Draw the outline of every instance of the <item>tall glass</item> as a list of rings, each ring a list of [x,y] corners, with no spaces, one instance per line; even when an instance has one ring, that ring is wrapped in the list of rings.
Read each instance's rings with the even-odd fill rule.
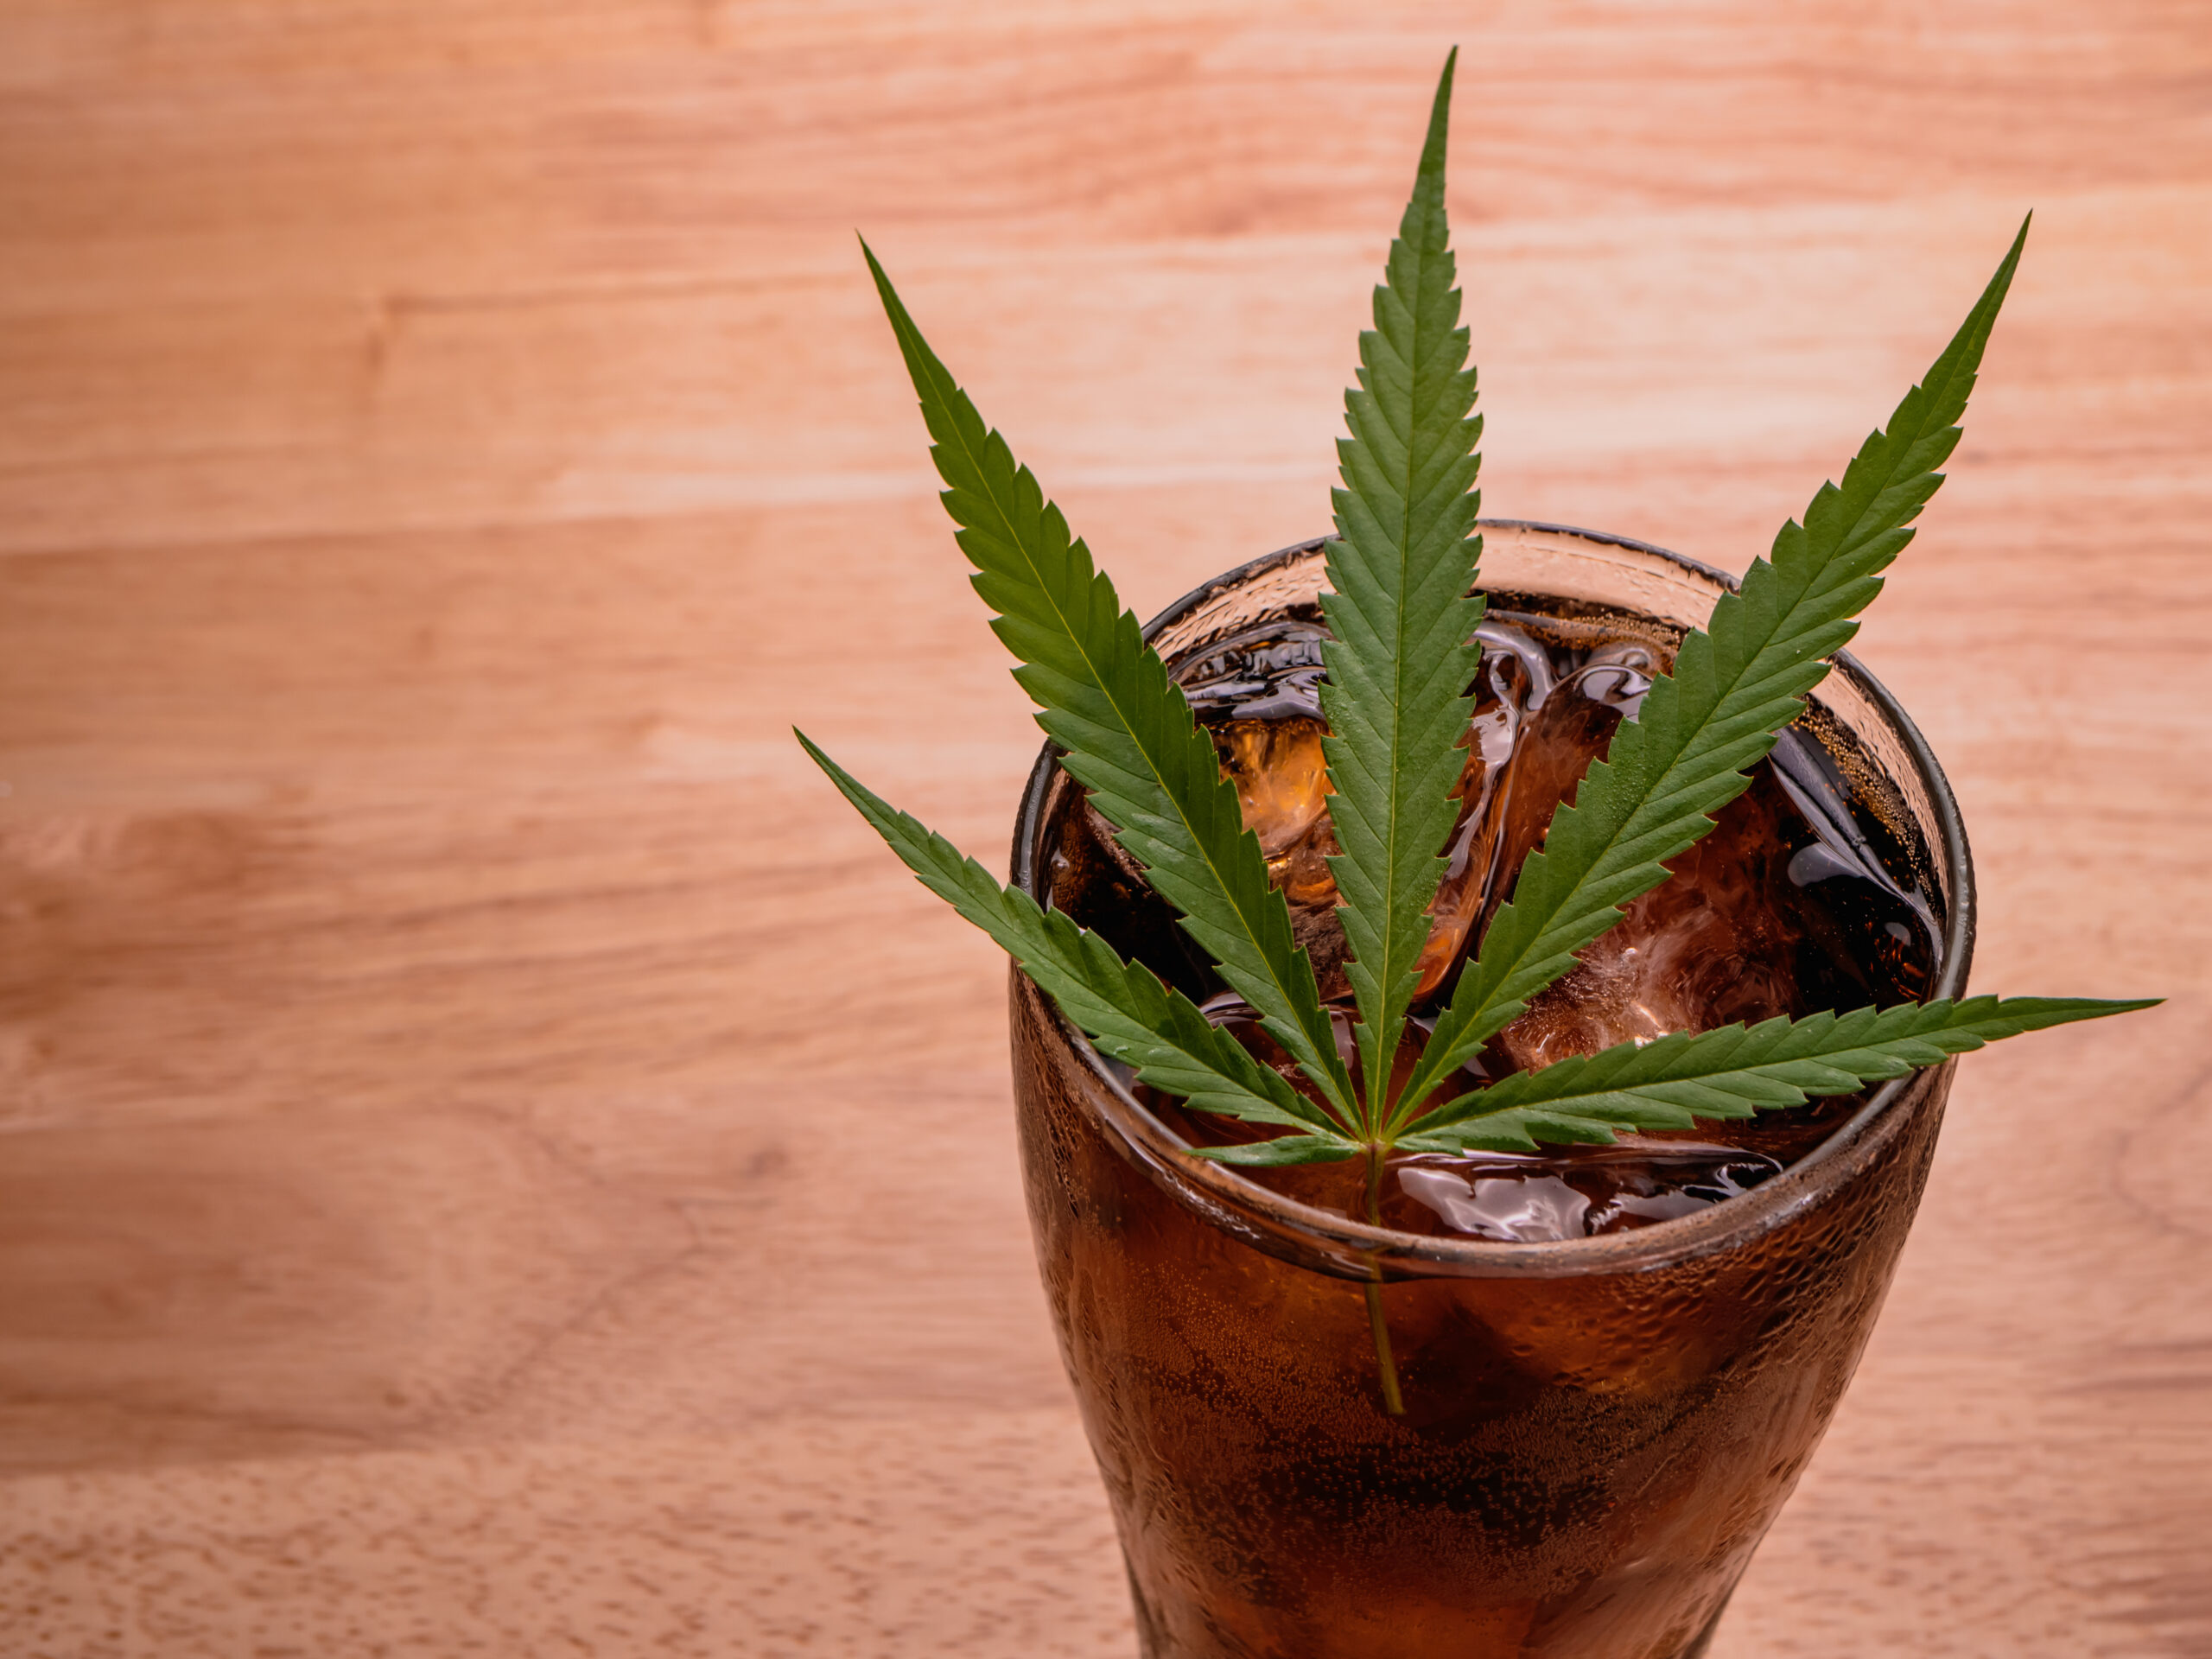
[[[1079,1032],[1018,971],[1011,987],[1014,1072],[1029,1210],[1062,1350],[1119,1526],[1143,1653],[1152,1659],[1689,1659],[1705,1648],[1728,1595],[1819,1441],[1863,1351],[1922,1191],[1952,1072],[1949,1063],[1887,1084],[1814,1153],[1756,1188],[1695,1215],[1613,1236],[1527,1244],[1402,1234],[1290,1201],[1220,1165],[1179,1155],[1185,1142],[1138,1103]],[[1844,656],[1804,721],[1904,845],[1944,927],[1933,996],[1960,995],[1969,968],[1974,912],[1969,858],[1955,804],[1933,755],[1893,699]],[[1482,587],[1517,611],[1632,613],[1679,628],[1703,623],[1730,577],[1656,548],[1561,527],[1486,521]],[[1324,579],[1319,541],[1260,559],[1197,590],[1154,620],[1148,632],[1171,664],[1234,632],[1312,607]],[[1046,749],[1024,795],[1014,845],[1015,881],[1039,897],[1054,834],[1078,795]],[[1362,1287],[1378,1275],[1407,1411],[1384,1414]]]

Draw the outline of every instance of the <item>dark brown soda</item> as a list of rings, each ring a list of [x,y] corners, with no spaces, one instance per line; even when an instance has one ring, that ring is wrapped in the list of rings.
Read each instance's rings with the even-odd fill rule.
[[[1392,1160],[1382,1198],[1383,1222],[1422,1241],[1507,1240],[1478,1262],[1363,1253],[1281,1225],[1238,1177],[1188,1173],[1169,1135],[1217,1143],[1245,1131],[1144,1091],[1134,1121],[1103,1067],[1018,972],[1011,980],[1014,1079],[1032,1225],[1058,1337],[1116,1519],[1148,1659],[1692,1659],[1815,1446],[1865,1346],[1923,1181],[1950,1068],[1919,1073],[1817,1185],[1789,1168],[1856,1108],[1855,1099],[1598,1148]],[[1917,995],[1937,966],[1936,919],[1893,810],[1844,734],[1811,721],[1791,734],[1713,833],[1473,1065],[1470,1082],[1643,1034]],[[1675,637],[1631,616],[1549,613],[1493,596],[1460,805],[1417,1017],[1441,1005],[1551,814],[1674,652]],[[1341,1024],[1349,1020],[1319,775],[1319,634],[1310,611],[1217,644],[1178,670],[1214,736]],[[1026,831],[1038,894],[1152,966],[1274,1064],[1281,1061],[1063,775]],[[1363,1171],[1357,1163],[1254,1173],[1267,1189],[1345,1216],[1364,1215]],[[1386,1411],[1363,1281],[1376,1279],[1404,1408]],[[1653,1253],[1644,1244],[1671,1223],[1689,1243]],[[1728,1203],[1765,1219],[1731,1226]]]

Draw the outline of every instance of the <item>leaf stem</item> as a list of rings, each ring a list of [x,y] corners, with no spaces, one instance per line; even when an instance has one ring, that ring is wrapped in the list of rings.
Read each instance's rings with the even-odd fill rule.
[[[1384,1411],[1391,1416],[1403,1416],[1405,1408],[1381,1297],[1382,1278],[1379,1258],[1370,1257],[1372,1279],[1363,1288],[1378,1369]],[[1381,1225],[1380,1195],[1385,1147],[1379,1142],[1370,1144],[1368,1149],[1367,1217],[1371,1224]]]

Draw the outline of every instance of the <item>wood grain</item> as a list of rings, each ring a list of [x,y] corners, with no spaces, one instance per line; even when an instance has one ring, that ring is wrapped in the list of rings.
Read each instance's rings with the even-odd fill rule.
[[[2212,1649],[2212,897],[2202,656],[2211,633],[2212,30],[2196,3],[1303,5],[976,4],[24,0],[0,22],[0,1647],[11,1656],[1088,1654],[1131,1650],[1120,1567],[1034,1287],[1010,1141],[998,962],[899,874],[792,748],[793,721],[962,844],[995,858],[1036,739],[949,546],[912,407],[850,238],[865,228],[929,332],[1143,609],[1322,524],[1340,389],[1441,50],[1465,48],[1451,196],[1488,417],[1485,510],[1623,531],[1740,569],[1923,366],[2030,206],[2037,225],[1947,489],[1861,641],[1942,754],[1967,811],[1985,897],[1979,988],[2170,996],[2131,1027],[2053,1033],[1968,1061],[1886,1319],[1827,1444],[1738,1596],[1717,1656],[2185,1656]]]

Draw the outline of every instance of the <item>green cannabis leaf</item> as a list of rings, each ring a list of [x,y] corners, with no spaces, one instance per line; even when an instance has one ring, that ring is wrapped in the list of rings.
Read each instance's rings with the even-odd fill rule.
[[[1324,709],[1337,880],[1363,1087],[1356,1090],[1311,968],[1210,738],[1085,547],[925,341],[871,251],[867,258],[918,396],[957,541],[1063,765],[1292,1063],[1294,1078],[1265,1065],[1150,970],[1013,888],[867,790],[803,737],[807,751],[922,881],[998,941],[1101,1049],[1192,1107],[1290,1131],[1259,1143],[1193,1149],[1193,1155],[1250,1166],[1366,1157],[1376,1173],[1384,1154],[1611,1140],[1617,1129],[1677,1128],[1847,1092],[2015,1033],[2151,1006],[2148,1002],[1976,997],[1680,1033],[1565,1060],[1440,1101],[1446,1081],[1667,874],[1665,864],[1707,833],[1825,674],[1937,486],[2028,227],[1923,380],[1715,609],[1549,822],[1402,1084],[1390,1083],[1456,812],[1477,662],[1475,388],[1444,206],[1445,146],[1455,53],[1444,67],[1408,206],[1360,344],[1326,568]],[[1389,1408],[1397,1400],[1379,1300],[1368,1295]]]
[[[1444,200],[1445,150],[1455,51],[1438,86],[1412,196],[1373,302],[1374,328],[1360,334],[1359,386],[1345,394],[1350,437],[1338,443],[1344,487],[1332,493],[1338,537],[1328,546],[1322,708],[1332,734],[1323,743],[1333,791],[1329,812],[1343,853],[1329,861],[1342,899],[1338,912],[1352,954],[1346,970],[1362,1020],[1357,1035],[1366,1090],[1359,1126],[1372,1140],[1389,1111],[1388,1087],[1428,932],[1428,912],[1446,864],[1440,853],[1453,826],[1478,652],[1471,639],[1484,607],[1470,594],[1481,541],[1473,536],[1480,417],[1466,418],[1477,395],[1449,248]]]

